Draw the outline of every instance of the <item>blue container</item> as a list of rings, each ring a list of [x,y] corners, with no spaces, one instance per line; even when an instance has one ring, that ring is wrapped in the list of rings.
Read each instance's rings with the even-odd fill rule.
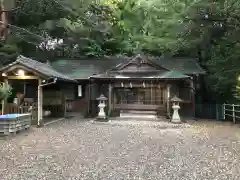
[[[21,130],[30,128],[31,124],[31,115],[29,114],[7,114],[5,115],[0,115],[0,134],[7,135],[11,133],[15,133]]]

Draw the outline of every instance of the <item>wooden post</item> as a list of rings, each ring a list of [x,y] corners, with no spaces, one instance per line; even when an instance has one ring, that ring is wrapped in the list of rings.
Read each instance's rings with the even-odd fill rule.
[[[170,91],[171,85],[169,84],[167,84],[167,115],[170,119]]]
[[[225,114],[225,102],[223,105],[223,118],[225,121],[226,116],[225,118],[226,115]]]
[[[194,119],[196,114],[195,110],[196,112],[195,103],[195,92],[194,85],[194,81],[193,78],[190,82],[191,91],[191,95],[192,99],[191,97],[192,101],[192,109],[193,117]]]
[[[67,100],[64,95],[65,94],[62,94],[63,108],[64,112],[63,117],[67,117],[67,106],[66,108],[67,104]]]
[[[0,21],[1,19],[0,31],[0,35],[3,40],[7,39],[6,38],[8,29],[7,30],[8,25],[7,12],[5,9],[3,0],[1,0],[0,3],[0,10],[1,16]]]
[[[108,115],[109,117],[112,111],[112,86],[110,82],[109,85],[109,91],[108,100],[109,104],[108,111]]]
[[[25,82],[23,82],[24,86],[24,90],[23,93],[25,96],[26,92],[26,80],[22,80]]]
[[[235,116],[235,107],[233,103],[232,105],[232,111],[233,121],[234,125],[236,123]]]
[[[42,90],[41,83],[41,79],[37,80],[39,81],[38,84],[38,102],[37,100],[38,108],[37,106],[38,111],[37,126],[39,126],[39,128],[42,124]]]
[[[5,104],[3,99],[2,101],[2,110],[0,111],[2,111],[1,115],[5,114],[4,113],[4,106]]]
[[[5,109],[6,111],[7,100],[8,99],[4,99],[3,101],[2,99],[2,114],[3,116]],[[7,86],[8,84],[8,78],[7,80],[5,77],[3,86]]]
[[[90,110],[91,106],[90,108],[91,104],[91,81],[90,79],[89,84],[86,85],[88,89],[88,94],[87,98],[88,106],[87,116],[91,115],[90,114]]]
[[[150,104],[154,104],[153,101],[153,96],[152,98],[153,94],[153,89],[152,91],[153,87],[153,84],[151,80],[151,89],[150,100]]]

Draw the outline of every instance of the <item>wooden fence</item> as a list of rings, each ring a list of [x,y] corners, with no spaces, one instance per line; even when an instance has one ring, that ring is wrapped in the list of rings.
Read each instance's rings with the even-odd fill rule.
[[[208,103],[205,103],[201,104],[196,104],[195,107],[195,116],[196,118],[205,119],[212,119],[221,120],[225,119],[223,117],[223,105],[221,104],[217,104],[211,103],[213,104]]]
[[[230,120],[234,121],[232,122],[235,123],[240,120],[240,105],[232,104],[223,104],[223,113],[224,119]]]
[[[32,105],[28,104],[25,104],[21,106],[19,106],[13,103],[9,103],[6,105],[6,109],[5,114],[23,114],[30,113],[30,106],[31,108],[31,120],[33,125],[36,125],[37,121],[37,107],[35,103],[31,104]]]

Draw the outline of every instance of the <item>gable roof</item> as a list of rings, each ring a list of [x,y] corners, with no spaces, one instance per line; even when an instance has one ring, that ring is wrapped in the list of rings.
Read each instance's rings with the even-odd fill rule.
[[[145,56],[143,55],[138,54],[138,55],[134,57],[129,60],[125,61],[122,63],[116,66],[113,70],[123,70],[123,72],[125,68],[132,64],[132,65],[141,66],[141,64],[147,64],[149,65],[156,70],[169,70],[163,67],[159,64],[151,60]]]
[[[14,66],[15,65],[21,65],[40,74],[49,78],[57,78],[63,80],[71,81],[75,81],[75,80],[55,70],[51,65],[44,63],[39,62],[35,60],[25,57],[21,55],[17,57],[17,60],[10,64],[1,68],[0,71],[2,72],[7,69]]]
[[[101,74],[111,70],[115,70],[122,67],[123,66],[131,61],[134,57],[125,57],[122,56],[118,57],[114,57],[92,58],[87,58],[71,60],[72,59],[62,59],[56,60],[52,63],[52,67],[58,71],[74,79],[86,79],[94,75]],[[149,61],[151,61],[155,64],[161,67],[170,71],[175,71],[186,75],[201,74],[205,74],[205,71],[200,67],[195,59],[185,58],[162,57],[147,57]]]

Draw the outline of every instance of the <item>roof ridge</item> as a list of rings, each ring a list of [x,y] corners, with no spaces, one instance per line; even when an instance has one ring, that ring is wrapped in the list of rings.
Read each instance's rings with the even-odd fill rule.
[[[46,71],[51,71],[53,73],[52,76],[54,76],[54,73],[57,77],[58,75],[58,78],[62,78],[68,80],[66,79],[71,80],[72,80],[71,78],[64,74],[63,74],[52,67],[51,65],[44,63],[38,61],[24,56],[23,55],[19,55],[16,60],[15,63],[20,63],[27,67],[31,69],[36,69],[34,70],[41,72],[39,73],[44,73],[38,70],[39,67],[38,66],[42,67],[44,70],[44,67]]]
[[[26,57],[27,56],[19,55],[17,59],[17,60],[20,59],[21,61],[21,58],[24,59],[34,62],[39,64],[46,65],[48,64],[44,63],[43,63],[34,59]]]

